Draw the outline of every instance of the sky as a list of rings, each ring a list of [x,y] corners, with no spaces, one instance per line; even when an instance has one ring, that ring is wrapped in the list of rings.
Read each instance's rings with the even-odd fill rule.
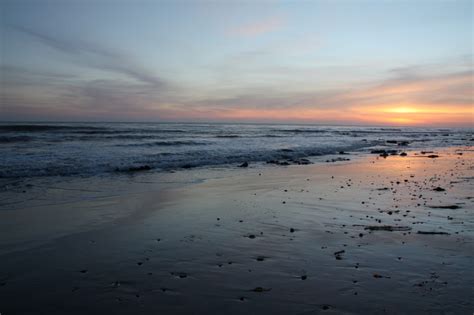
[[[335,0],[331,1],[217,1],[69,0],[0,0],[1,71],[0,76],[0,121],[120,121],[241,122],[372,125],[449,126],[472,127],[474,123],[473,78],[473,1],[404,0],[396,1]]]

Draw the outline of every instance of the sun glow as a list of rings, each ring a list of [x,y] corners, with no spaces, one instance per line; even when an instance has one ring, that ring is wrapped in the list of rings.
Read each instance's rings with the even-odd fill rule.
[[[389,113],[406,114],[419,113],[423,111],[421,110],[413,107],[409,107],[403,106],[404,107],[399,107],[389,108],[383,111],[387,113]]]
[[[470,105],[461,106],[459,105],[442,106],[438,105],[420,104],[385,104],[377,106],[363,106],[351,108],[351,112],[359,115],[358,119],[365,120],[369,122],[404,125],[414,125],[441,124],[445,122],[453,122],[457,121],[466,125],[474,123],[474,108]]]
[[[421,104],[414,105],[390,105],[382,106],[379,108],[375,107],[365,108],[369,111],[387,114],[435,114],[451,114],[456,113],[460,114],[473,115],[473,110],[472,106],[459,106],[453,105],[449,106],[441,106]]]

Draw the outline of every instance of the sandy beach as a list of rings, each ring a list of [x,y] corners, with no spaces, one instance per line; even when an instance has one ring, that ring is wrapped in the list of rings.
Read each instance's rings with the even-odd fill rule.
[[[459,147],[422,154],[418,151],[407,151],[408,155],[382,157],[376,154],[350,154],[350,161],[326,162],[298,166],[252,165],[246,167],[186,170],[158,175],[139,173],[113,181],[109,179],[76,179],[46,188],[35,184],[4,187],[0,226],[2,252],[0,258],[0,313],[7,314],[321,314],[470,314],[473,309],[473,240],[474,235],[473,200],[473,147]]]
[[[307,315],[311,314],[396,315],[474,315],[474,1],[277,0],[183,0],[0,0],[0,315]]]

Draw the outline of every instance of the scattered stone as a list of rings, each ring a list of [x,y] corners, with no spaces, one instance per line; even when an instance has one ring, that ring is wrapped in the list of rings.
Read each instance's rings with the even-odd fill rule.
[[[376,231],[407,231],[411,230],[411,227],[405,226],[395,226],[386,225],[382,226],[367,226],[364,228],[365,230]]]
[[[429,206],[429,208],[438,209],[457,209],[461,208],[460,206],[456,205],[443,205],[439,206]]]
[[[336,260],[342,260],[342,256],[341,255],[345,253],[345,250],[341,250],[339,251],[338,251],[334,253]]]
[[[373,150],[372,149],[371,154],[379,154],[380,156],[385,158],[389,156],[390,155],[397,155],[398,153],[398,151],[396,150],[385,150],[381,149],[383,150]]]
[[[271,288],[255,287],[257,288],[255,288],[252,290],[250,291],[256,292],[260,292],[258,293],[265,292],[271,291]]]
[[[298,165],[308,165],[313,163],[309,160],[304,158],[296,160],[290,160],[294,163]]]
[[[347,158],[343,158],[339,157],[339,158],[330,159],[326,160],[326,163],[337,162],[345,161],[349,161],[351,160]]]
[[[177,277],[181,278],[185,278],[187,277],[187,273],[183,272],[180,272],[176,273],[172,272],[171,274]]]
[[[438,186],[439,187],[434,188],[433,191],[441,192],[445,191],[445,189]]]
[[[417,231],[417,234],[430,235],[449,235],[451,234],[447,232],[433,231]]]

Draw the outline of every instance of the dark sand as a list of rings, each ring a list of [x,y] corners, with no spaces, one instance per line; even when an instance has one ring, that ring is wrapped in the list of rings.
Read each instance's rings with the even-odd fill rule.
[[[1,192],[0,231],[0,309],[1,315],[18,314],[470,314],[474,311],[473,262],[474,218],[473,214],[474,154],[471,147],[434,151],[438,158],[431,158],[408,151],[408,157],[390,156],[385,159],[376,155],[348,155],[350,161],[299,166],[251,165],[247,168],[192,170],[160,175],[144,173],[118,179],[80,179],[42,188],[40,180],[31,187],[8,187]]]

